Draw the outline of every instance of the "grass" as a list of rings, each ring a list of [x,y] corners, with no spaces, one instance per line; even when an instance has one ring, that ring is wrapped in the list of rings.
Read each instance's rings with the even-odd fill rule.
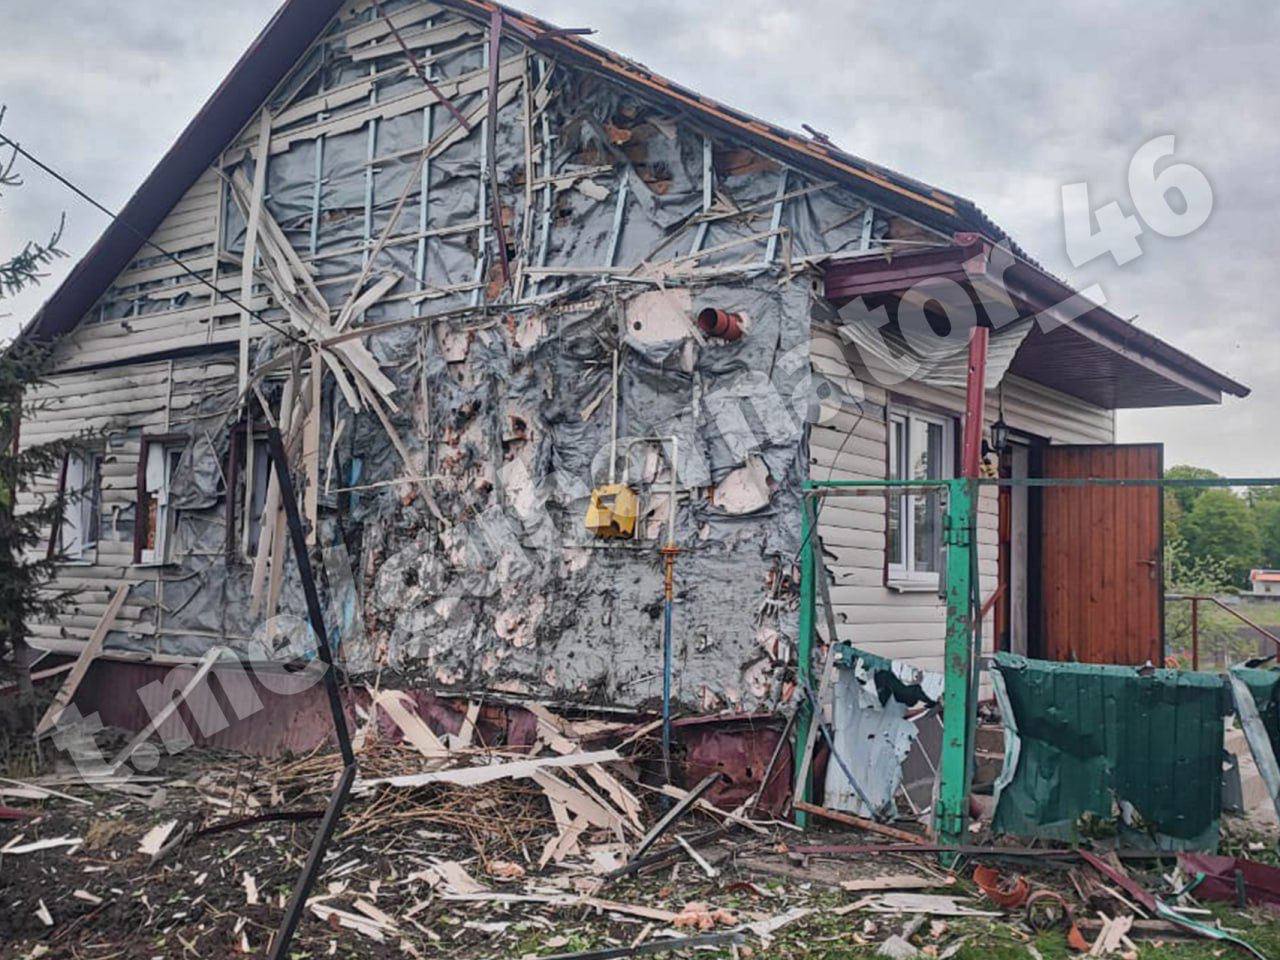
[[[766,948],[750,936],[745,946],[739,946],[737,956],[747,960],[785,957],[789,960],[862,960],[876,957],[880,941],[903,926],[907,917],[864,914],[834,915],[829,908],[839,905],[839,898],[820,896],[812,904],[818,911],[779,931]],[[933,943],[932,952],[922,952],[922,960],[935,956],[962,937],[967,938],[951,960],[1033,960],[1032,946],[1044,960],[1065,960],[1079,956],[1068,947],[1064,932],[1052,931],[1030,937],[1015,925],[981,918],[944,918],[946,932]],[[1263,956],[1280,958],[1280,918],[1253,909],[1245,913],[1216,904],[1212,909],[1221,926],[1253,945]],[[1249,956],[1245,951],[1227,943],[1199,939],[1136,940],[1139,960],[1214,960]],[[616,946],[619,936],[610,941],[601,933],[594,936],[579,928],[559,934],[543,930],[530,932],[515,956],[546,956]],[[717,950],[701,949],[695,956],[709,960],[731,960],[735,956],[729,947]],[[928,949],[930,942],[927,924],[913,942]],[[864,923],[869,917],[877,929],[864,933]]]

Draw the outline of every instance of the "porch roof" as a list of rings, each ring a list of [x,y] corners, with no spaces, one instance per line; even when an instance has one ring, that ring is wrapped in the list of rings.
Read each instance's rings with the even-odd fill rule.
[[[904,295],[920,296],[922,287],[911,288],[923,281],[936,281],[927,299],[944,307],[974,308],[982,325],[993,324],[982,304],[1006,301],[1015,307],[1020,318],[1034,317],[1037,322],[1014,356],[1009,372],[1107,409],[1120,409],[1221,403],[1224,393],[1245,398],[1250,389],[1099,305],[1017,253],[995,247],[978,234],[956,234],[953,243],[914,252],[866,256],[827,263],[825,273],[826,298],[839,307],[861,296],[869,307],[898,305]],[[962,295],[967,303],[947,303]]]

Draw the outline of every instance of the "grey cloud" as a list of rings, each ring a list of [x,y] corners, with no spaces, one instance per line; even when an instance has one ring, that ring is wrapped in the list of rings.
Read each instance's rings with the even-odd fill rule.
[[[1253,386],[1255,396],[1217,408],[1123,413],[1121,439],[1163,439],[1169,462],[1188,460],[1236,473],[1280,473],[1280,454],[1264,442],[1277,412],[1280,372],[1272,294],[1280,256],[1277,90],[1280,86],[1280,7],[1265,0],[1233,0],[1208,4],[1079,0],[1068,5],[928,0],[909,5],[705,0],[607,4],[592,0],[526,0],[525,9],[566,26],[595,26],[599,42],[707,94],[793,128],[807,122],[852,152],[973,199],[1048,268],[1079,283],[1101,282],[1115,310]],[[122,204],[273,11],[272,4],[240,0],[217,4],[139,0],[125,4],[8,2],[0,52],[0,100],[11,107],[5,130],[31,144],[111,205]],[[1210,222],[1192,236],[1175,240],[1143,236],[1144,256],[1122,268],[1100,261],[1074,272],[1065,256],[1058,191],[1065,182],[1088,181],[1095,207],[1114,198],[1127,208],[1125,178],[1129,157],[1150,136],[1175,133],[1180,157],[1196,163],[1214,183],[1215,209]],[[0,248],[44,231],[62,208],[69,212],[68,249],[81,254],[101,230],[102,218],[32,172],[31,186],[0,200]],[[10,329],[37,307],[42,292],[0,304]]]

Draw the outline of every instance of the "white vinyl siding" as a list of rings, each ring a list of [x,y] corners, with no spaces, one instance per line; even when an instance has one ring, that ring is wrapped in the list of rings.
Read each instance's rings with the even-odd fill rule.
[[[821,507],[819,530],[826,552],[838,637],[881,656],[903,659],[925,669],[942,670],[946,604],[932,591],[892,590],[885,584],[887,532],[884,496],[832,496]],[[819,421],[810,428],[810,479],[881,480],[886,476],[889,451],[888,424],[883,411],[889,400],[883,387],[860,382],[849,366],[844,349],[834,333],[816,328],[810,345],[813,368],[854,397],[865,400],[866,410],[860,413],[824,400]],[[1017,377],[1007,376],[1003,386],[1004,418],[1012,430],[1044,437],[1055,443],[1114,443],[1114,419],[1111,412]],[[985,600],[997,586],[998,495],[994,486],[980,490],[977,518],[981,596]],[[963,392],[908,382],[892,386],[895,393],[961,415],[965,406]],[[987,425],[997,419],[998,399],[995,391],[988,391],[986,407]],[[990,614],[984,624],[984,643],[990,648],[994,620]]]

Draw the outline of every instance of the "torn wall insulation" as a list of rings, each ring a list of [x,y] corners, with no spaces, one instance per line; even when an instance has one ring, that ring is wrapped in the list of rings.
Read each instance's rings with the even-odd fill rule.
[[[603,329],[612,335],[622,314],[610,303],[556,317],[561,332],[522,352],[519,331],[505,325],[477,332],[455,364],[436,357],[427,368],[437,435],[445,438],[437,497],[444,513],[465,518],[443,534],[440,551],[428,548],[430,534],[402,529],[403,514],[371,513],[387,501],[367,500],[368,523],[379,528],[378,571],[368,596],[370,618],[387,636],[390,662],[425,661],[440,683],[500,685],[519,692],[544,686],[580,699],[594,695],[611,702],[640,702],[658,695],[659,601],[663,591],[656,539],[667,508],[668,464],[652,443],[629,444],[632,437],[680,436],[676,626],[676,685],[682,699],[707,707],[754,705],[777,698],[780,664],[761,641],[760,606],[797,547],[804,418],[809,386],[805,337],[806,290],[769,281],[743,286],[709,285],[690,290],[693,309],[712,302],[753,316],[753,335],[731,344],[698,346],[691,338],[643,344],[631,336],[620,342],[619,452],[630,451],[628,474],[642,496],[642,516],[653,516],[637,542],[602,543],[582,526],[591,488],[607,481],[610,413],[608,393],[611,356],[596,334]],[[710,502],[703,491],[756,457],[767,471],[770,499],[751,515],[735,514]],[[790,615],[774,628],[789,636],[794,630]]]
[[[931,331],[905,336],[897,324],[878,327],[866,321],[854,320],[840,323],[837,329],[841,337],[855,348],[862,366],[869,370],[909,371],[911,379],[942,387],[966,388],[968,375],[968,356],[966,351],[955,349],[954,342],[938,336]],[[992,332],[989,338],[986,378],[988,387],[992,388],[1003,380],[1018,349],[1033,327],[1034,320],[1025,320],[1010,324]],[[922,353],[913,348],[912,344],[921,342],[926,337],[943,352],[938,355]]]
[[[1013,654],[997,653],[992,679],[1005,727],[1005,766],[996,784],[993,826],[1000,833],[1075,841],[1091,837],[1120,836],[1122,846],[1216,850],[1221,799],[1223,718],[1231,707],[1221,678],[1210,674],[1030,660]]]
[[[301,347],[257,323],[248,324],[250,391],[239,396],[233,353],[199,389],[199,408],[168,427],[187,438],[171,492],[176,518],[171,561],[140,578],[129,599],[149,614],[150,628],[114,632],[111,644],[149,652],[196,655],[218,642],[251,659],[286,659],[312,648],[290,550],[259,558],[255,549],[274,518],[243,512],[268,497],[263,471],[250,483],[249,433],[298,408],[293,452],[298,488],[316,513],[317,565],[339,652],[355,674],[390,666],[443,689],[475,688],[632,706],[659,698],[662,577],[657,546],[669,508],[670,442],[679,439],[674,698],[701,711],[771,707],[781,699],[795,625],[794,573],[808,425],[833,388],[809,368],[811,284],[805,259],[876,250],[898,221],[847,191],[704,131],[599,77],[544,58],[505,35],[496,72],[495,179],[488,176],[488,26],[431,5],[389,0],[383,9],[404,15],[401,32],[449,104],[424,86],[368,8],[342,14],[224,154],[210,183],[219,199],[209,271],[229,290],[248,284],[254,309],[307,344]],[[638,538],[605,543],[583,525],[591,489],[608,481],[617,354],[617,468],[641,497]],[[693,320],[705,306],[741,314],[744,335],[732,343],[701,335]],[[241,317],[220,304],[202,322],[232,352]],[[139,293],[131,284],[109,289],[95,315],[115,318]],[[494,187],[513,277],[504,282],[497,249]],[[255,264],[241,276],[249,222],[257,222]]]
[[[908,707],[936,704],[941,698],[944,679],[941,674],[927,673],[902,662],[887,660],[841,643],[837,649],[832,726],[836,751],[853,773],[867,804],[837,762],[827,764],[823,805],[867,817],[893,812],[895,799],[903,780],[903,767],[919,736],[915,720],[907,718]]]

